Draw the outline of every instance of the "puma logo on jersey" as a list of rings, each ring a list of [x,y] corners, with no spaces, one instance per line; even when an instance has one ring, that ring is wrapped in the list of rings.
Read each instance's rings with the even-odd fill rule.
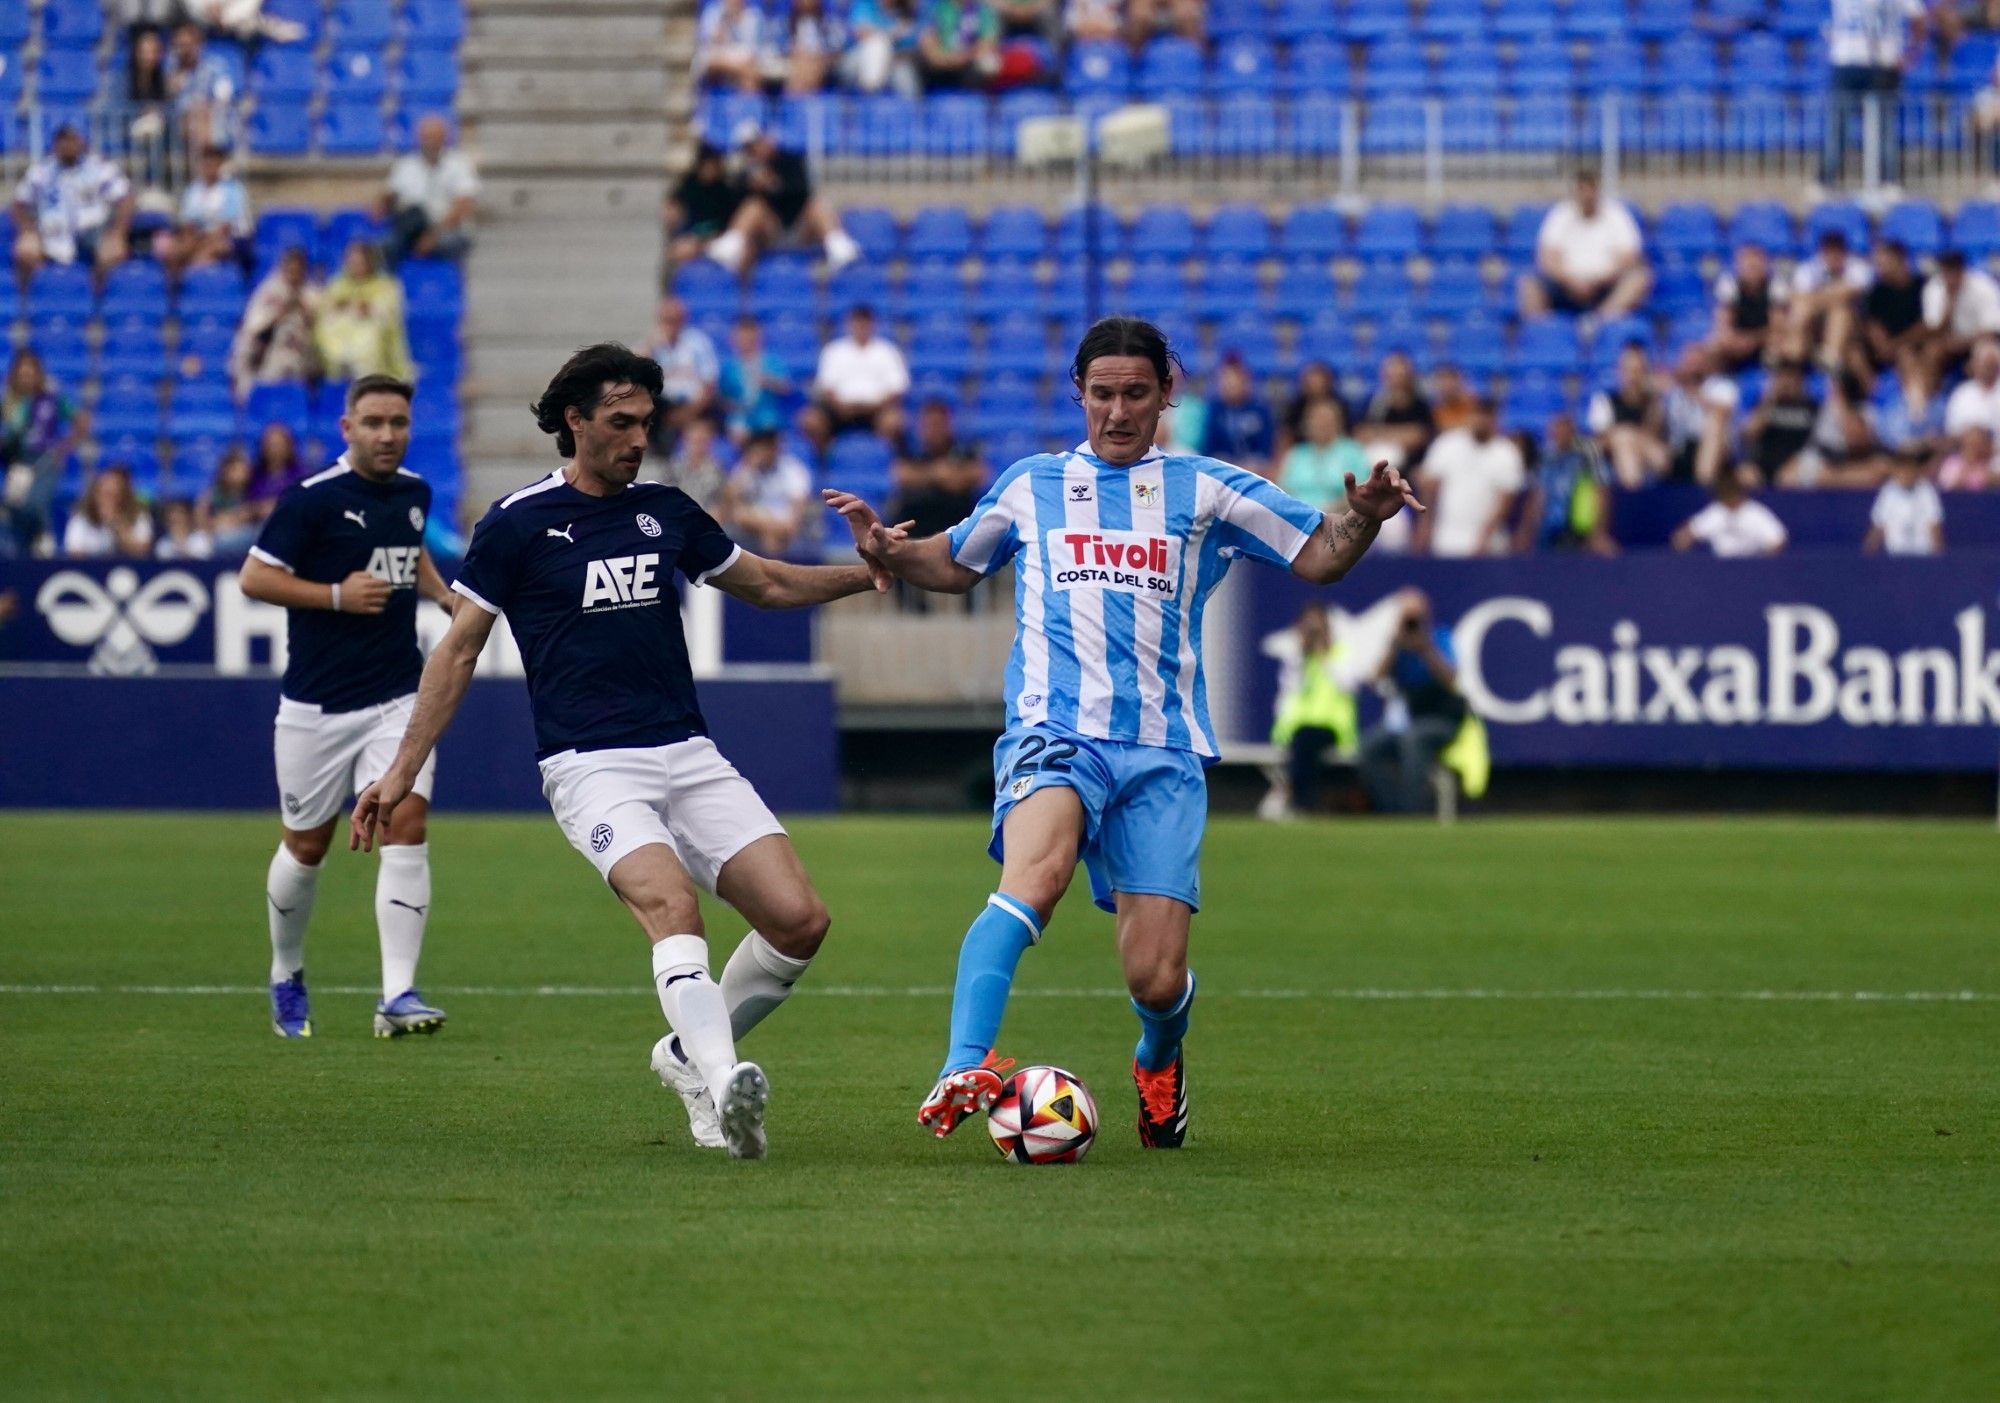
[[[546,532],[547,537],[560,538],[573,545],[573,522],[560,529],[548,528]]]
[[[581,608],[587,610],[606,607],[633,607],[658,602],[661,591],[657,576],[660,554],[656,552],[594,560],[588,564]]]
[[[397,588],[415,587],[417,580],[418,560],[421,548],[416,546],[400,547],[375,547],[366,568],[367,573],[384,580]]]
[[[351,520],[359,527],[365,530],[366,525],[363,511],[345,510],[342,514],[345,519]]]

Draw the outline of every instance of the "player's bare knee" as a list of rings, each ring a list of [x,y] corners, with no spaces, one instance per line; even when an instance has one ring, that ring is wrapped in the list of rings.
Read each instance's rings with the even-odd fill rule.
[[[283,844],[295,860],[305,866],[318,867],[324,860],[330,845],[332,829],[330,825],[324,829],[304,830],[284,830]]]
[[[1002,884],[1002,891],[1027,903],[1044,923],[1050,919],[1065,893],[1075,869],[1074,856],[1051,855],[1022,864],[1018,870],[1007,872]]]
[[[792,959],[810,959],[817,953],[830,928],[830,916],[824,904],[816,893],[809,892],[800,900],[790,904],[775,920],[767,921],[761,932],[778,952]]]
[[[393,816],[384,841],[385,845],[415,846],[427,842],[427,815],[399,810]]]
[[[1182,997],[1186,988],[1187,969],[1184,959],[1167,959],[1149,965],[1144,969],[1127,971],[1128,991],[1137,1002],[1148,1008],[1159,1010],[1171,1009]]]

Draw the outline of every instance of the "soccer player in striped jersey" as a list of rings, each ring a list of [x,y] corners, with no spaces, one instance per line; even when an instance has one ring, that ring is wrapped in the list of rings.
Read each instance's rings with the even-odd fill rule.
[[[1173,392],[1173,358],[1161,331],[1142,320],[1113,316],[1089,329],[1071,368],[1086,418],[1087,440],[1069,453],[1027,457],[1003,472],[969,517],[944,535],[914,540],[849,493],[828,492],[868,556],[919,588],[961,594],[1010,563],[1016,564],[1017,633],[1006,676],[1008,728],[995,747],[996,794],[990,854],[1002,864],[1001,881],[963,938],[952,1007],[949,1049],[939,1081],[919,1109],[917,1120],[940,1139],[997,1097],[1007,1065],[992,1053],[1019,958],[1041,935],[1082,859],[1097,905],[1116,914],[1118,950],[1140,1028],[1133,1068],[1143,1146],[1178,1148],[1189,1125],[1183,1041],[1197,984],[1187,964],[1190,921],[1199,904],[1198,862],[1206,815],[1205,767],[1218,757],[1200,664],[1202,605],[1236,558],[1244,555],[1321,585],[1340,580],[1399,509],[1423,509],[1395,469],[1379,463],[1365,483],[1348,476],[1345,509],[1323,514],[1246,470],[1200,456],[1165,455],[1155,444],[1158,421]]]

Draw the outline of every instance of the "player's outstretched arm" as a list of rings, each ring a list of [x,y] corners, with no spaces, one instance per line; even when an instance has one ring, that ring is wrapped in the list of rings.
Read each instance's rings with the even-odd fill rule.
[[[455,594],[443,579],[428,549],[420,549],[418,568],[417,586],[420,597],[438,604],[449,614],[455,613],[462,596]]]
[[[1325,512],[1320,526],[1293,560],[1293,574],[1314,584],[1331,584],[1342,578],[1369,548],[1383,524],[1406,506],[1423,513],[1426,509],[1399,473],[1385,462],[1378,462],[1366,482],[1358,483],[1352,473],[1346,474],[1346,501],[1344,510]]]
[[[858,565],[794,565],[788,560],[771,560],[740,550],[729,568],[708,577],[708,582],[724,593],[761,609],[800,609],[872,590],[888,590],[890,576],[866,561]]]
[[[409,796],[421,768],[459,708],[497,616],[469,602],[454,613],[451,625],[425,665],[412,713],[396,755],[381,778],[358,795],[351,819],[350,848],[371,851],[377,831],[385,831],[396,807]]]
[[[826,503],[846,519],[862,554],[877,561],[890,574],[917,587],[933,592],[968,593],[983,576],[953,560],[948,536],[942,535],[919,539],[909,538],[906,523],[891,527],[883,525],[869,504],[853,494],[828,488],[821,493]]]

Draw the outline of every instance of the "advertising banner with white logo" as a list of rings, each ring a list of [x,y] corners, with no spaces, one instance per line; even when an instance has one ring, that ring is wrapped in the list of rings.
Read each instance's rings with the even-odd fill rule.
[[[1902,560],[1828,553],[1745,561],[1661,553],[1615,558],[1555,556],[1489,561],[1435,561],[1373,556],[1330,592],[1260,571],[1251,616],[1259,635],[1286,627],[1313,598],[1356,614],[1393,590],[1415,585],[1431,595],[1439,621],[1451,628],[1464,692],[1487,724],[1498,764],[1925,770],[1990,770],[2000,733],[2000,555],[1973,554]],[[1272,716],[1276,666],[1264,662],[1249,672],[1243,715],[1261,720]]]

